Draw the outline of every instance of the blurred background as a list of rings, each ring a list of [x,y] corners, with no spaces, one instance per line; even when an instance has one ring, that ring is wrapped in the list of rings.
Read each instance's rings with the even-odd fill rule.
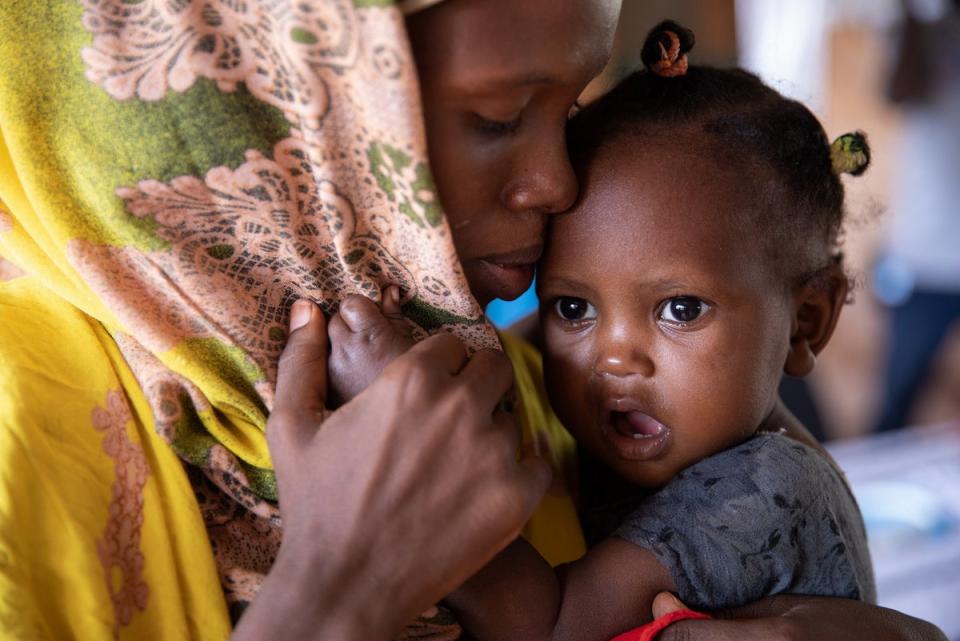
[[[868,134],[874,156],[865,176],[846,180],[848,212],[844,248],[847,264],[857,284],[852,302],[843,312],[833,339],[807,380],[785,380],[780,391],[790,407],[829,448],[848,474],[868,526],[881,603],[937,623],[951,639],[960,639],[960,245],[960,0],[624,0],[614,59],[607,71],[609,79],[640,66],[640,51],[648,29],[668,17],[694,30],[698,42],[691,54],[691,63],[746,67],[787,96],[803,101],[819,116],[830,138],[859,128]],[[508,327],[536,310],[536,296],[530,292],[516,302],[492,302],[487,312],[500,327]]]

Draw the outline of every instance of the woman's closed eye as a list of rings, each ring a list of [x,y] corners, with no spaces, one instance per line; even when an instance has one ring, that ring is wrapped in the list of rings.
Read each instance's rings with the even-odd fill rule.
[[[688,326],[701,318],[713,307],[701,299],[694,296],[677,296],[664,301],[658,315],[658,320],[680,327]]]
[[[585,299],[574,297],[558,297],[554,303],[554,310],[560,319],[569,323],[578,323],[593,320],[597,317],[597,312],[594,306]]]
[[[488,118],[476,113],[474,113],[476,130],[485,135],[494,136],[499,136],[510,135],[518,130],[521,122],[520,115],[508,120],[500,120]]]

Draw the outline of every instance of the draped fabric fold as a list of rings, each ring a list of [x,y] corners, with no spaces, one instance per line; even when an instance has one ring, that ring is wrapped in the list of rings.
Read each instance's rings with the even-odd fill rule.
[[[0,407],[2,487],[0,494],[0,619],[38,637],[136,638],[165,629],[162,638],[221,638],[255,593],[276,552],[281,534],[276,489],[264,432],[292,301],[306,296],[332,312],[343,295],[358,292],[376,299],[385,284],[400,284],[403,309],[419,338],[436,331],[453,331],[474,349],[499,345],[463,278],[428,165],[416,73],[401,11],[388,0],[55,0],[46,3],[4,2],[0,7],[0,254],[5,260],[0,281]],[[41,573],[34,564],[45,554],[64,567]],[[23,531],[35,532],[40,539],[26,545]]]

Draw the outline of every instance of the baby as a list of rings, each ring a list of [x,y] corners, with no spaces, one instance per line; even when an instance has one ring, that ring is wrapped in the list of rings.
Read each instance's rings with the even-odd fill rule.
[[[591,547],[582,559],[554,569],[520,539],[446,600],[473,639],[586,639],[602,641],[649,621],[653,596],[666,589],[699,610],[731,607],[783,592],[876,600],[862,517],[839,471],[821,453],[781,434],[797,420],[779,408],[777,390],[781,375],[806,376],[831,335],[849,288],[837,247],[845,198],[838,173],[862,174],[870,155],[862,134],[847,134],[831,146],[816,118],[801,104],[785,99],[748,72],[689,66],[685,55],[693,43],[692,33],[668,21],[653,30],[643,51],[646,70],[633,75],[571,122],[571,144],[583,195],[574,210],[553,220],[538,277],[546,386],[554,409],[585,455],[581,471],[581,508]],[[396,293],[384,304],[395,320],[386,320],[372,302],[351,299],[331,325],[332,377],[344,399],[356,392],[409,341],[398,330]]]

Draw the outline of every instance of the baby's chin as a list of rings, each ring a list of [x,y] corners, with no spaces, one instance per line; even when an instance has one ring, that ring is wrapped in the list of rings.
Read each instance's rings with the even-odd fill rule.
[[[627,460],[603,446],[598,448],[594,446],[586,448],[591,452],[591,457],[612,473],[616,478],[630,486],[649,491],[655,491],[665,486],[687,466],[674,461],[669,456],[651,460]]]
[[[683,470],[685,466],[673,465],[666,461],[652,461],[638,462],[621,460],[610,466],[622,480],[635,487],[653,491],[661,489],[665,486]]]
[[[691,452],[689,442],[684,449],[681,436],[677,437],[676,432],[672,432],[669,444],[660,451],[659,455],[643,460],[628,460],[606,448],[599,456],[600,460],[623,480],[636,487],[654,491],[664,487],[685,470],[703,460],[737,445],[752,436],[732,438],[729,443],[718,445],[716,450]]]

